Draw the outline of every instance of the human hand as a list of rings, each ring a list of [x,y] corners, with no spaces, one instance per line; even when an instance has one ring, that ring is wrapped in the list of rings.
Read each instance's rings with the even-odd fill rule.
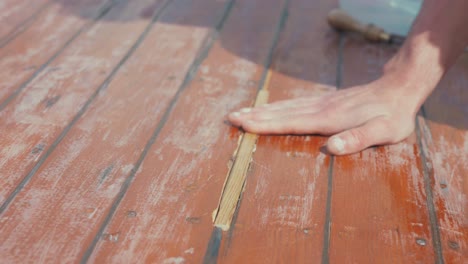
[[[230,114],[228,118],[233,125],[241,127],[248,132],[260,134],[310,134],[333,135],[328,139],[327,146],[329,152],[336,155],[343,155],[358,152],[371,146],[396,143],[408,137],[414,129],[415,116],[419,108],[418,101],[398,91],[405,91],[406,86],[395,89],[396,82],[381,79],[368,84],[331,92],[320,96],[281,101],[254,108],[245,108]]]

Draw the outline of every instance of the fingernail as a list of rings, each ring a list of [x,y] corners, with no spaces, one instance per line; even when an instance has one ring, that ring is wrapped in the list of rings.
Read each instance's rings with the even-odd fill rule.
[[[231,115],[234,117],[239,117],[240,115],[240,113],[238,112],[233,112]]]
[[[251,112],[252,109],[250,108],[244,108],[239,111],[242,113],[247,113]]]
[[[332,138],[330,143],[334,146],[337,151],[337,152],[341,153],[345,151],[344,150],[346,142],[339,137],[335,137],[333,138]]]

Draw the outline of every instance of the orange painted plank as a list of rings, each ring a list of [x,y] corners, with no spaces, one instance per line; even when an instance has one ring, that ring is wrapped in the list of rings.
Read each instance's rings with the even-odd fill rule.
[[[424,104],[425,119],[420,118],[419,122],[422,132],[425,152],[427,156],[427,169],[434,197],[435,211],[440,230],[442,252],[446,263],[468,263],[468,128],[468,55],[464,54],[457,63],[444,78],[439,86]]]
[[[47,4],[52,0],[33,0],[35,1],[27,0],[2,0],[0,3],[0,43],[4,41],[5,39],[13,36],[17,34],[25,28],[29,24],[34,20],[34,16],[41,11],[47,7]]]
[[[319,151],[325,143],[324,138],[309,136],[261,136],[257,145],[244,193],[242,197],[235,224],[224,238],[220,254],[220,263],[319,263],[322,257],[327,196],[328,175],[330,162],[330,157]],[[337,6],[337,1],[324,0],[320,1],[298,0],[291,0],[289,4],[288,18],[273,59],[272,74],[269,90],[270,94],[270,101],[316,95],[335,88],[336,80],[336,67],[338,59],[338,36],[332,33],[326,22],[326,16],[329,11]]]
[[[46,11],[40,13],[31,26],[20,35],[15,38],[0,50],[0,79],[2,80],[0,84],[0,111],[4,108],[7,103],[11,101],[11,96],[16,95],[17,91],[24,87],[31,78],[58,52],[63,48],[65,44],[75,36],[79,30],[92,24],[94,19],[100,15],[106,8],[110,1],[106,0],[72,1],[68,0],[55,1]]]
[[[223,124],[227,113],[241,106],[246,106],[252,103],[264,69],[262,65],[266,59],[275,33],[275,27],[280,18],[282,1],[271,1],[266,6],[264,1],[252,0],[238,0],[235,4],[216,42],[191,83],[184,91],[167,118],[167,122],[159,133],[127,192],[114,214],[112,219],[104,232],[104,239],[99,240],[96,249],[90,259],[94,263],[119,262],[130,262],[135,258],[148,263],[202,263],[213,228],[212,213],[217,206],[227,172],[229,161],[237,145],[239,133],[227,124]]]
[[[42,256],[48,259],[55,259],[75,261],[81,258],[92,241],[128,174],[132,171],[153,131],[156,128],[171,100],[184,80],[184,76],[205,40],[212,33],[212,28],[224,9],[225,4],[211,0],[202,0],[195,2],[184,0],[176,0],[168,8],[130,59],[123,65],[107,88],[102,92],[53,153],[3,216],[6,221],[2,226],[0,231],[6,239],[0,247],[1,254],[15,260],[15,256],[7,255],[13,249],[27,255],[29,260]],[[138,259],[136,254],[131,260]]]
[[[354,155],[336,157],[333,168],[331,207],[331,226],[329,248],[329,263],[434,263],[435,259],[431,229],[431,225],[428,212],[420,152],[414,133],[410,138],[400,144],[370,149]],[[343,50],[343,86],[366,83],[380,75],[383,64],[395,52],[393,48],[366,43],[361,40],[346,39]]]
[[[31,170],[36,170],[35,164],[42,162],[51,147],[55,147],[54,142],[98,88],[106,79],[112,71],[124,57],[149,23],[149,19],[144,19],[142,13],[150,9],[152,14],[165,1],[159,0],[138,0],[129,5],[117,5],[106,15],[104,19],[78,38],[73,44],[26,87],[0,114],[0,142],[2,146],[0,162],[0,174],[3,182],[0,188],[0,203],[3,204],[12,195],[19,184]],[[124,23],[110,22],[122,17],[132,19]],[[6,205],[2,205],[0,213]]]

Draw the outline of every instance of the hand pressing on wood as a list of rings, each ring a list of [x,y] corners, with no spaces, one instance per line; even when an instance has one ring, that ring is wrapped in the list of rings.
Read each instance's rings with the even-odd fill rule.
[[[381,78],[368,84],[332,92],[322,96],[282,101],[255,108],[246,108],[230,114],[228,119],[235,125],[243,128],[247,131],[260,134],[314,134],[331,135],[327,144],[328,150],[333,154],[341,155],[358,152],[370,146],[396,143],[408,137],[413,132],[416,113],[443,76],[468,44],[468,31],[466,27],[468,20],[464,10],[468,10],[468,1],[464,0],[443,1],[425,0],[421,10],[404,44],[394,57],[386,64]]]
[[[394,93],[389,81],[380,80],[369,84],[332,92],[320,96],[282,101],[254,108],[245,108],[228,116],[233,124],[241,127],[247,131],[259,134],[310,134],[333,135],[328,141],[327,147],[331,153],[339,155],[357,152],[373,145],[389,144],[398,142],[410,135],[414,128],[414,123],[417,105],[410,103],[403,106],[398,95]]]

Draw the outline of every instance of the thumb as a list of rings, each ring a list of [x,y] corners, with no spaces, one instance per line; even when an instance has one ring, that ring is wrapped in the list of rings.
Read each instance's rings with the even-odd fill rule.
[[[329,138],[327,145],[328,151],[336,155],[343,155],[355,153],[365,149],[371,146],[395,142],[394,138],[396,135],[391,128],[390,122],[382,117],[378,117],[362,125],[340,133]]]

